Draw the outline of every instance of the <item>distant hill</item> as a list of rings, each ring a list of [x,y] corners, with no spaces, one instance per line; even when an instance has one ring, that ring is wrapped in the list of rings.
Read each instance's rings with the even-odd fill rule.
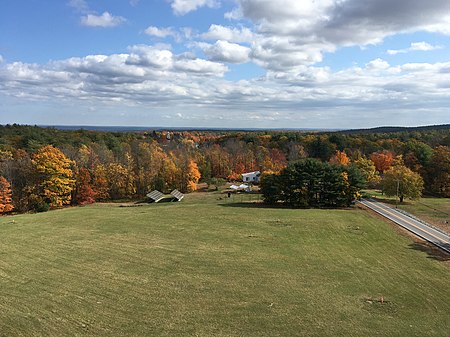
[[[166,130],[175,131],[204,131],[208,132],[223,131],[256,132],[263,131],[289,131],[312,132],[334,132],[350,134],[361,134],[384,133],[410,132],[415,131],[450,130],[450,124],[444,124],[442,125],[435,125],[412,127],[385,126],[363,129],[350,129],[346,130],[319,128],[238,128],[233,128],[183,127],[158,127],[116,126],[74,126],[76,125],[70,126],[55,125],[51,126],[47,125],[42,125],[39,127],[50,128],[67,131],[84,130],[106,132],[125,132],[162,131]]]
[[[179,132],[188,131],[211,132],[221,132],[225,131],[240,132],[250,132],[273,131],[290,131],[313,132],[334,132],[341,129],[313,128],[245,128],[247,127],[239,128],[231,128],[209,127],[179,127],[157,126],[150,126],[146,127],[138,126],[101,126],[79,125],[39,125],[37,127],[54,129],[66,131],[76,131],[81,130],[107,132],[131,132],[170,131]]]
[[[353,134],[361,134],[384,133],[390,133],[407,132],[422,131],[445,130],[450,130],[450,124],[443,124],[441,125],[432,125],[426,126],[408,127],[385,126],[366,129],[355,129],[337,131],[340,133]]]
[[[101,126],[79,125],[35,125],[33,126],[45,129],[50,129],[66,131],[81,131],[79,130],[102,132],[115,132],[124,133],[149,132],[154,131],[158,132],[163,131],[172,131],[177,132],[188,131],[211,132],[222,132],[226,131],[237,132],[259,132],[264,131],[297,132],[309,132],[357,134],[393,133],[404,132],[422,131],[443,130],[450,130],[450,124],[443,124],[441,125],[433,125],[413,127],[385,126],[363,129],[343,129],[313,128],[230,128],[198,127],[178,127],[150,126],[146,127],[138,126]],[[24,128],[31,127],[28,125],[24,125],[12,124],[17,128],[23,127]]]

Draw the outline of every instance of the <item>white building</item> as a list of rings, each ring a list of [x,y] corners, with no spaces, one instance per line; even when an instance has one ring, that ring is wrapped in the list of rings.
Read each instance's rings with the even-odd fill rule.
[[[260,171],[253,171],[255,172],[244,173],[242,174],[242,178],[243,182],[250,183],[259,183],[261,174]]]

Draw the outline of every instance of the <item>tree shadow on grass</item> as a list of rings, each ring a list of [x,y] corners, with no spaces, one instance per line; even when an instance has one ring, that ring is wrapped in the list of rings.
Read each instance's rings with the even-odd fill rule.
[[[253,208],[276,209],[281,209],[304,210],[308,209],[329,210],[343,210],[354,209],[351,207],[334,208],[320,207],[310,207],[292,206],[280,203],[278,204],[270,204],[261,202],[261,201],[257,202],[253,201],[254,202],[248,201],[250,202],[238,202],[220,203],[219,205],[224,207],[247,208]]]
[[[257,208],[276,209],[299,209],[298,207],[294,207],[285,205],[282,204],[278,205],[269,204],[261,202],[231,202],[227,203],[222,203],[218,205],[225,207],[246,208]]]
[[[411,205],[412,203],[408,201],[398,202],[398,200],[392,199],[386,199],[377,197],[373,197],[371,198],[379,202],[380,202],[394,206],[400,206],[407,205]]]
[[[409,245],[410,250],[411,249],[426,253],[428,254],[428,258],[440,261],[450,261],[450,254],[447,253],[438,248],[430,243],[426,242],[415,242]]]

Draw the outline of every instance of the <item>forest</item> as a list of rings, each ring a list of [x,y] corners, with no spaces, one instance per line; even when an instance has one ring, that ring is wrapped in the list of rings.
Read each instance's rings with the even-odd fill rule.
[[[419,197],[422,193],[439,197],[450,197],[450,127],[431,127],[388,132],[363,130],[357,132],[245,131],[160,131],[138,132],[107,132],[80,130],[72,131],[13,124],[0,126],[0,213],[38,211],[69,205],[81,205],[101,201],[141,198],[154,189],[166,192],[176,188],[184,192],[193,192],[199,182],[217,186],[229,181],[239,181],[243,172],[261,171],[264,181],[288,174],[295,163],[311,159],[337,167],[347,167],[360,172],[367,186],[381,188],[388,194],[397,195],[402,199]],[[341,174],[346,170],[334,169]]]

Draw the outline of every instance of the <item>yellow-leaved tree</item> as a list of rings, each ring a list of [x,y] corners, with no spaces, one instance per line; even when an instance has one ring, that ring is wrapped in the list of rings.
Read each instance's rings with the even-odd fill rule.
[[[365,178],[369,186],[373,187],[380,183],[381,179],[381,178],[377,170],[373,161],[364,157],[361,157],[354,162],[357,167],[358,167]]]
[[[73,189],[75,181],[71,167],[74,163],[69,159],[58,149],[50,145],[40,148],[32,157],[32,162],[39,177],[39,182],[37,188],[37,194],[41,197],[42,201],[46,203],[51,207],[58,207],[71,203],[71,193]]]
[[[396,196],[401,203],[405,198],[414,199],[418,199],[421,197],[424,186],[424,182],[422,178],[418,173],[414,172],[408,168],[403,165],[397,165],[392,167],[385,172],[382,184],[384,193],[388,196]]]
[[[199,181],[201,177],[200,171],[199,171],[197,163],[192,160],[190,160],[188,164],[187,171],[187,190],[188,192],[192,192],[196,190],[197,188],[197,184]]]
[[[107,168],[107,173],[109,185],[109,194],[112,199],[130,198],[134,195],[136,191],[134,179],[131,170],[127,167],[119,163],[110,163]]]

